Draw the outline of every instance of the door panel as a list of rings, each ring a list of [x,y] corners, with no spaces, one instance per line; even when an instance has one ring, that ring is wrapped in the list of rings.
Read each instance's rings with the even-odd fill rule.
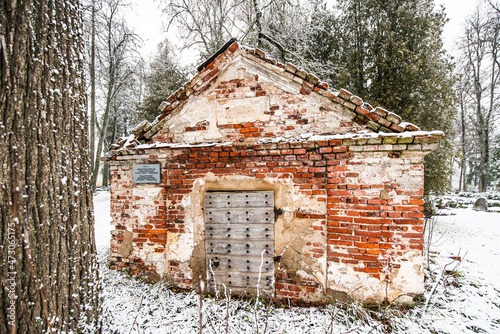
[[[204,203],[207,267],[208,288],[212,291],[224,287],[234,291],[249,293],[255,293],[257,289],[270,291],[274,285],[274,191],[246,191],[244,192],[209,192],[205,194]]]

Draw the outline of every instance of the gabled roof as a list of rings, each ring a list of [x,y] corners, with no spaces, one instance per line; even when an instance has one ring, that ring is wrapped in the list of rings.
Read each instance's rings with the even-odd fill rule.
[[[133,129],[130,136],[119,138],[116,143],[112,145],[106,155],[108,160],[115,155],[121,155],[134,148],[148,148],[147,142],[164,127],[167,115],[175,114],[185,105],[185,101],[194,93],[203,89],[209,82],[218,76],[222,67],[239,54],[249,54],[254,56],[267,68],[279,74],[288,76],[301,86],[300,93],[304,95],[308,95],[314,92],[334,102],[342,105],[353,112],[355,116],[353,120],[374,132],[369,136],[388,136],[391,132],[391,137],[397,137],[428,136],[427,142],[437,142],[445,136],[441,131],[424,132],[417,126],[411,123],[403,122],[400,116],[381,107],[374,108],[359,97],[344,89],[337,90],[330,88],[328,84],[319,80],[316,76],[301,69],[290,63],[282,64],[269,57],[261,50],[257,48],[253,49],[241,46],[236,40],[232,39],[206,61],[198,67],[198,73],[181,87],[162,102],[158,109],[160,113],[152,123],[144,120]],[[171,145],[155,146],[157,147],[170,147]]]

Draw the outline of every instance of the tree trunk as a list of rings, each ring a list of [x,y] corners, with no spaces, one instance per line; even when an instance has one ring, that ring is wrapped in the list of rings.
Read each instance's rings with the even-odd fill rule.
[[[105,162],[104,161],[103,167],[103,171],[102,186],[104,187],[108,187],[110,176],[109,164]],[[118,118],[116,114],[119,111],[115,110],[115,117],[114,115],[113,120],[111,134],[110,141],[109,139],[108,143],[114,143],[115,141],[117,124],[117,120]]]
[[[463,95],[466,92],[460,91],[460,100],[461,122],[461,128],[462,132],[461,141],[462,156],[460,174],[460,178],[459,191],[467,191],[466,168],[466,151],[465,138],[466,134],[465,117],[465,110],[464,99]]]
[[[0,237],[2,241],[0,265],[0,333],[41,333],[52,329],[59,332],[85,332],[96,332],[97,292],[96,287],[97,278],[94,235],[92,195],[90,185],[90,166],[88,146],[86,97],[83,74],[81,25],[82,21],[79,0],[57,0],[49,1],[18,0],[0,2],[0,149],[0,182],[4,190],[0,190]]]
[[[91,27],[91,43],[90,66],[90,76],[91,92],[90,100],[91,104],[90,127],[90,155],[91,161],[94,161],[95,151],[95,131],[96,111],[95,106],[96,90],[95,73],[96,45],[95,41],[96,35],[96,16],[95,18],[96,11],[95,4],[95,0],[92,0]]]
[[[100,162],[100,157],[103,147],[105,134],[106,134],[110,108],[114,86],[114,79],[113,82],[108,84],[108,89],[107,94],[105,111],[103,116],[103,120],[101,130],[99,135],[99,139],[96,151],[95,150],[95,155],[91,182],[93,192],[95,190],[98,176],[99,172]]]
[[[116,52],[125,41],[127,37],[123,37],[123,40],[118,41],[118,45],[113,45],[114,42],[112,32],[114,28],[113,23],[113,19],[117,12],[119,3],[115,1],[111,9],[111,13],[106,24],[106,33],[107,31],[106,41],[109,59],[108,58],[109,64],[107,70],[107,87],[105,109],[103,117],[102,126],[100,130],[98,143],[96,149],[93,163],[91,185],[92,183],[92,190],[95,191],[100,165],[100,156],[102,152],[105,137],[107,130],[108,119],[112,101],[116,92],[116,86],[115,88],[118,70],[117,65]]]
[[[480,152],[479,161],[479,171],[478,192],[482,192],[486,191],[487,165],[487,161],[486,159],[487,153],[487,147],[485,146],[487,143],[485,129],[480,125],[480,127],[478,130],[478,138],[480,147],[479,148]],[[480,121],[479,124],[485,123]]]
[[[363,30],[366,29],[364,19],[365,21],[367,16],[363,15],[361,3],[357,2],[353,3],[354,9],[354,24],[355,28],[354,35],[354,50],[352,50],[353,54],[354,78],[353,82],[354,90],[359,96],[366,96],[365,87],[365,83],[366,81],[364,67],[365,69],[366,49],[366,36],[364,36]]]
[[[262,38],[262,32],[263,34],[262,27],[262,12],[257,0],[253,0],[253,3],[256,16],[255,20],[255,24],[257,33],[257,45],[258,49],[263,47]]]
[[[105,162],[103,163],[102,180],[102,187],[108,187],[109,182],[109,164]]]
[[[489,184],[489,131],[488,126],[489,128],[489,123],[485,125],[486,127],[483,132],[484,133],[484,137],[482,141],[481,157],[480,174],[481,179],[480,180],[480,184],[481,186],[479,191],[483,192],[487,191]]]
[[[482,99],[481,90],[478,88],[476,88],[476,100],[478,101],[476,105],[477,128],[476,130],[478,135],[479,147],[479,169],[478,192],[485,192],[487,185],[487,168],[488,160],[487,162],[488,148],[486,145],[488,144],[487,136],[488,136],[487,128],[488,124],[486,124],[482,110],[481,97]]]

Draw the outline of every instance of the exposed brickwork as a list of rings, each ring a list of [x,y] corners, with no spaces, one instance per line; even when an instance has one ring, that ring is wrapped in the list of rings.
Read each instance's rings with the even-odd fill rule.
[[[369,151],[359,151],[360,147],[344,140],[324,140],[312,142],[299,142],[270,144],[203,147],[168,148],[157,151],[169,151],[167,162],[163,168],[165,177],[157,201],[153,201],[155,214],[147,217],[148,224],[138,224],[135,211],[149,199],[134,195],[131,169],[128,165],[112,166],[112,216],[117,228],[113,233],[112,254],[120,244],[120,231],[126,226],[134,232],[134,248],[139,249],[147,246],[155,252],[164,252],[166,233],[179,234],[187,233],[184,227],[185,219],[182,200],[191,190],[193,182],[209,173],[220,175],[234,174],[262,178],[290,179],[300,192],[318,202],[327,202],[327,215],[296,212],[295,217],[316,220],[309,228],[327,232],[324,243],[308,242],[304,251],[304,257],[323,258],[326,252],[328,262],[339,262],[352,265],[355,271],[366,273],[378,279],[383,279],[381,273],[386,265],[383,259],[402,256],[408,250],[415,249],[421,252],[423,239],[423,154],[395,156],[384,144],[365,146]],[[304,292],[317,293],[320,284],[309,280],[292,282],[287,275],[278,274],[276,278],[277,296],[304,300]],[[168,266],[169,278],[182,286],[189,286],[191,282],[179,268],[178,262],[170,262]],[[136,262],[115,256],[112,260],[112,265],[130,267],[142,271],[145,266],[134,268]],[[386,192],[391,199],[381,199],[381,191]],[[164,203],[168,200],[170,206],[165,208]],[[119,263],[125,260],[126,264]]]
[[[247,190],[271,190],[281,197],[281,212],[275,223],[276,272],[275,279],[276,297],[311,303],[324,302],[350,293],[362,300],[392,300],[403,294],[418,294],[423,288],[423,160],[444,135],[440,132],[422,132],[414,125],[402,122],[400,117],[380,107],[374,108],[346,90],[332,91],[316,77],[290,64],[278,64],[259,50],[246,50],[236,43],[226,49],[160,106],[160,114],[153,123],[143,122],[134,128],[130,137],[120,139],[112,145],[106,159],[111,164],[111,213],[115,229],[112,233],[111,266],[140,275],[165,276],[183,288],[195,286],[198,275],[206,275],[202,194],[209,190],[242,190],[231,186],[236,181]],[[161,184],[133,184],[132,164],[161,163]],[[218,183],[216,188],[206,188],[206,182]]]
[[[302,277],[300,281],[293,280],[286,272],[286,270],[281,270],[276,276],[276,281],[275,285],[276,291],[276,298],[279,300],[290,300],[294,303],[299,304],[310,301],[311,300],[310,295],[320,295],[323,293],[321,285],[316,279],[312,278]],[[318,303],[318,300],[314,300],[310,302],[314,302]]]
[[[384,266],[384,259],[394,255],[401,256],[407,250],[411,249],[422,250],[423,242],[423,229],[422,225],[423,211],[423,157],[402,158],[394,158],[392,154],[386,154],[385,163],[389,164],[390,171],[381,172],[385,174],[389,173],[395,176],[384,179],[384,175],[379,176],[374,170],[384,163],[381,153],[364,158],[347,160],[345,165],[339,165],[328,167],[328,261],[347,263],[356,265],[353,270],[367,273],[377,278],[381,278],[380,274]],[[391,199],[383,199],[382,191],[391,195]]]
[[[112,231],[111,248],[110,246],[112,267],[126,271],[132,274],[146,274],[157,273],[158,267],[151,263],[144,264],[140,250],[146,250],[158,254],[162,258],[165,251],[165,246],[167,227],[165,222],[166,214],[165,200],[167,190],[161,184],[153,188],[149,184],[147,187],[135,185],[133,181],[132,166],[130,164],[118,165],[110,165],[111,181],[111,205],[110,210],[112,221],[116,229]],[[132,232],[133,236],[131,241],[132,251],[129,256],[124,256],[123,252],[119,252],[119,248],[124,239],[124,230]],[[151,156],[148,162],[156,163],[155,157]]]

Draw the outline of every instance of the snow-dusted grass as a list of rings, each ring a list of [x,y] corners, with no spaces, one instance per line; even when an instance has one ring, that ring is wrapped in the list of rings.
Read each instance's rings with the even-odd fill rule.
[[[473,206],[477,199],[482,197],[486,199],[489,211],[500,212],[500,192],[492,191],[493,192],[478,193],[466,192],[462,192],[455,194],[449,194],[442,196],[436,197],[434,201],[435,201],[436,206],[443,208],[469,208]]]
[[[408,311],[398,310],[392,307],[384,307],[381,312],[373,312],[355,304],[338,304],[325,307],[275,309],[255,300],[243,301],[224,298],[203,298],[203,333],[239,333],[385,333],[390,331],[397,333],[500,333],[500,213],[490,212],[477,212],[470,209],[451,209],[452,215],[438,217],[432,246],[431,267],[427,274],[425,299],[430,298],[430,292],[436,287],[426,311],[422,317],[425,301]],[[94,198],[96,225],[96,239],[100,262],[100,276],[102,280],[101,307],[102,333],[199,333],[199,297],[195,292],[185,293],[173,292],[164,282],[152,285],[134,279],[122,273],[108,269],[107,264],[109,253],[109,193],[99,192]],[[453,255],[462,256],[462,263],[456,267],[459,262],[449,259]],[[448,270],[436,284],[446,263]]]

